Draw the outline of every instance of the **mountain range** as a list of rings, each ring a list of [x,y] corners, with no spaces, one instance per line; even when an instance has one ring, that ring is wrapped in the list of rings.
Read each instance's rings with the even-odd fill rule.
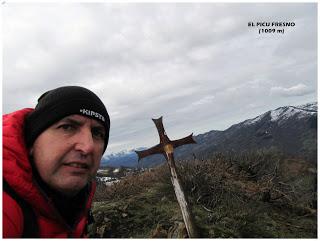
[[[251,119],[235,124],[223,131],[212,130],[206,133],[193,136],[197,144],[191,144],[179,147],[175,150],[175,159],[180,160],[198,158],[207,158],[218,152],[231,152],[238,153],[261,150],[271,150],[276,151],[288,156],[304,158],[316,162],[317,154],[317,102],[296,106],[286,106],[271,110]],[[103,158],[101,162],[101,166],[108,166],[117,167],[121,166],[130,167],[151,167],[159,165],[165,161],[164,157],[158,154],[145,158],[138,163],[138,158],[134,150],[114,153]],[[147,148],[140,147],[135,150],[142,150]]]

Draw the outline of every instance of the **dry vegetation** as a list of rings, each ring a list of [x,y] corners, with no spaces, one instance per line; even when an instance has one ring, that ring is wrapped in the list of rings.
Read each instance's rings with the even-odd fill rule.
[[[228,154],[217,154],[206,160],[199,159],[178,161],[177,166],[184,184],[184,188],[189,198],[195,217],[195,221],[201,232],[201,237],[214,238],[240,237],[245,238],[317,238],[317,174],[316,166],[303,160],[295,159],[288,159],[276,153],[270,152],[258,152],[238,155]],[[141,175],[128,177],[113,185],[107,187],[103,185],[98,186],[95,198],[94,212],[96,223],[91,232],[91,237],[107,237],[138,238],[159,237],[186,237],[181,227],[182,219],[170,180],[170,174],[167,166],[163,165]]]

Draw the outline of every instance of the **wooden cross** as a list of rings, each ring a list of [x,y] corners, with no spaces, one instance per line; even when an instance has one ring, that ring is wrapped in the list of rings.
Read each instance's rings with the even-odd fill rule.
[[[146,150],[140,151],[134,151],[138,154],[139,160],[143,158],[155,154],[163,154],[167,161],[171,174],[171,181],[173,185],[176,197],[180,206],[183,218],[188,234],[189,238],[194,238],[198,237],[198,233],[196,227],[194,223],[192,214],[182,186],[180,178],[177,172],[173,154],[174,148],[182,145],[196,143],[193,138],[193,134],[191,134],[187,137],[172,141],[168,137],[164,129],[162,121],[162,116],[158,119],[152,119],[155,124],[159,134],[160,140],[159,144]]]

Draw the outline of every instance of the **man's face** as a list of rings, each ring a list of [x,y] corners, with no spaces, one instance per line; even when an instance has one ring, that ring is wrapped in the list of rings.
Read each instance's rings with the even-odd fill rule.
[[[35,141],[31,150],[35,165],[43,181],[47,183],[52,188],[68,196],[76,195],[96,174],[99,167],[104,148],[105,127],[96,120],[80,115],[69,115],[51,126],[39,135]]]

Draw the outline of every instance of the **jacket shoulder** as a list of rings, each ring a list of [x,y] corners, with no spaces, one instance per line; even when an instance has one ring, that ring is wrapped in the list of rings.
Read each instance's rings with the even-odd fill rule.
[[[5,192],[3,192],[3,238],[18,238],[22,236],[23,232],[23,213],[21,208],[17,202],[10,195]]]

